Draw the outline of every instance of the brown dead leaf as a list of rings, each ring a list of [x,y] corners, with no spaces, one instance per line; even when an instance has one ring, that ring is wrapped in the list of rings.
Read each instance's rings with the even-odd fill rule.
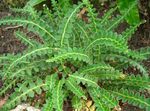
[[[96,111],[95,105],[93,105],[90,107],[90,111]]]
[[[88,17],[86,16],[86,12],[88,12],[88,9],[86,7],[82,8],[82,9],[77,15],[78,18],[83,20],[84,21],[88,23]]]
[[[85,7],[77,14],[78,18],[82,18],[85,13],[87,12],[87,8]]]
[[[91,107],[92,103],[91,99],[90,101],[89,99],[86,104],[86,105],[88,108]]]
[[[112,111],[121,111],[121,107],[120,106],[116,106]]]

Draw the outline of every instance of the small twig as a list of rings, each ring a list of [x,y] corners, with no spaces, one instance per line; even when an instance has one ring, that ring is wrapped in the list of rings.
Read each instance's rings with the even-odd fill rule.
[[[22,27],[22,25],[18,25],[16,26],[12,26],[4,28],[3,31],[10,30],[10,29],[14,29]]]

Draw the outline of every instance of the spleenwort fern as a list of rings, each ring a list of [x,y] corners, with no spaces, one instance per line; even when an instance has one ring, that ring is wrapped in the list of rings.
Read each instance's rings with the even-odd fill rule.
[[[146,99],[142,96],[140,94],[125,90],[126,89],[122,89],[118,91],[109,91],[118,97],[118,99],[123,99],[123,101],[128,101],[130,104],[137,105],[141,108],[146,108],[147,111],[149,110],[150,106],[150,104],[149,99]]]
[[[150,55],[150,47],[133,50],[129,49],[128,42],[134,32],[142,22],[134,26],[131,26],[119,35],[114,30],[124,19],[135,4],[134,2],[124,15],[111,16],[117,10],[117,6],[105,13],[103,17],[99,18],[96,16],[98,15],[89,0],[84,0],[74,6],[70,0],[61,1],[51,0],[52,6],[51,10],[46,7],[42,13],[35,10],[30,1],[23,9],[13,9],[17,14],[18,12],[20,16],[7,17],[0,20],[0,25],[20,25],[28,29],[28,31],[33,33],[39,36],[39,39],[43,42],[39,42],[27,36],[28,35],[19,30],[14,33],[14,34],[21,42],[27,46],[27,49],[21,53],[13,54],[5,54],[0,56],[0,76],[3,80],[4,84],[0,92],[0,97],[7,93],[10,89],[14,89],[13,92],[8,99],[6,103],[0,110],[7,111],[13,108],[18,104],[27,101],[27,98],[33,98],[37,94],[46,93],[45,102],[42,109],[44,111],[63,111],[64,100],[71,99],[74,110],[83,108],[78,108],[73,104],[77,101],[81,102],[91,98],[97,111],[110,111],[114,108],[119,106],[119,100],[132,104],[148,111],[150,110],[150,102],[148,98],[144,97],[144,92],[150,89],[150,80],[146,69],[141,62],[148,59]],[[123,70],[129,67],[137,68],[140,74],[136,76],[132,74],[125,74]],[[83,8],[86,9],[88,21],[83,21],[78,15]]]
[[[71,90],[74,94],[80,98],[82,97],[82,98],[86,99],[86,96],[84,95],[84,91],[81,89],[73,78],[68,78],[66,82],[66,84],[67,88]]]
[[[53,96],[53,100],[54,108],[58,111],[62,111],[63,107],[64,95],[62,88],[64,83],[63,79],[62,81],[61,79],[57,84],[52,93],[53,93],[52,96]]]
[[[16,31],[18,32],[15,32],[15,36],[20,40],[22,40],[20,41],[26,45],[33,47],[38,44],[37,42],[32,40],[32,41],[29,39],[27,39],[26,35],[20,31]]]

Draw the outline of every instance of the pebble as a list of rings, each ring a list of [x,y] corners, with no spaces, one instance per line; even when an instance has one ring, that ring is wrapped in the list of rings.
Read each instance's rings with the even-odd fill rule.
[[[23,104],[19,105],[14,109],[10,111],[25,111],[23,110],[32,111],[42,111],[40,109],[36,109],[36,108],[31,106],[28,104]]]

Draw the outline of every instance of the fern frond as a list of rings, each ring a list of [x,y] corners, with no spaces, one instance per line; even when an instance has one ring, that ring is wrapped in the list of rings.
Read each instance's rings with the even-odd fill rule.
[[[56,9],[57,7],[58,7],[57,2],[56,0],[51,0],[52,6],[52,7]],[[57,10],[54,11],[56,12]]]
[[[131,26],[124,31],[123,30],[122,36],[127,42],[131,37],[133,33],[134,35],[134,33],[138,26],[139,27],[143,22],[142,20],[142,22],[135,24],[137,25]]]
[[[53,89],[56,85],[56,83],[57,79],[58,79],[56,74],[52,74],[52,75],[49,76],[49,74],[46,78],[47,89],[50,91],[54,90]]]
[[[97,15],[98,15],[95,11],[94,7],[93,6],[90,2],[89,0],[83,0],[83,2],[87,8],[88,12],[89,21],[90,21],[94,28],[94,31],[98,32],[96,31],[98,31],[97,24],[98,18],[97,20]]]
[[[150,79],[145,77],[140,76],[136,76],[132,75],[131,76],[127,76],[122,80],[112,81],[112,84],[125,85],[132,87],[133,85],[133,87],[137,87],[143,89],[144,90],[145,89],[149,89],[150,87]]]
[[[136,61],[121,55],[113,54],[109,54],[105,55],[105,53],[103,56],[105,60],[110,60],[123,62],[125,66],[127,64],[129,65],[126,67],[130,67],[129,66],[137,68],[145,77],[148,77],[148,75],[147,71],[144,66],[140,64]]]
[[[48,64],[45,64],[45,59],[41,58],[37,58],[37,59],[38,60],[34,59],[33,63],[31,59],[31,62],[28,62],[24,63],[24,62],[16,66],[14,67],[16,68],[12,68],[8,73],[7,71],[9,65],[7,65],[7,67],[3,69],[3,73],[4,72],[7,72],[7,75],[3,75],[6,74],[6,73],[5,73],[1,76],[3,77],[7,77],[6,78],[2,78],[7,81],[8,79],[23,78],[29,76],[29,77],[34,76],[34,74],[41,71],[45,71],[49,66]]]
[[[9,17],[1,19],[0,24],[1,25],[11,25],[9,24],[17,25],[15,24],[21,25],[25,27],[28,27],[28,30],[32,31],[36,33],[40,36],[44,38],[45,40],[50,39],[46,37],[49,36],[49,37],[54,39],[55,41],[55,37],[51,34],[51,30],[48,29],[52,29],[48,26],[44,24],[46,23],[42,23],[44,22],[40,20],[39,22],[39,19],[37,20],[32,19],[32,17],[25,18],[23,17]]]
[[[43,111],[53,111],[54,106],[53,101],[54,98],[52,97],[53,93],[52,93],[54,88],[56,87],[56,82],[58,81],[57,74],[53,74],[51,75],[49,77],[49,74],[46,78],[47,89],[47,93],[48,99],[46,99],[46,104],[44,104]]]
[[[99,92],[100,89],[96,88],[89,88],[88,91],[93,100],[95,104],[95,106],[96,106],[98,111],[110,111],[109,107],[106,106],[102,100],[101,98],[100,100],[100,96],[101,96]]]
[[[79,69],[78,72],[78,73],[85,74],[90,73],[97,72],[101,70],[111,70],[109,71],[116,70],[114,68],[107,64],[103,63],[99,64],[93,64]]]
[[[0,95],[1,96],[6,93],[7,90],[10,89],[15,85],[16,85],[16,83],[18,79],[14,79],[14,80],[10,82],[7,78],[7,84],[5,81],[3,87],[1,88]]]
[[[46,100],[46,104],[44,104],[43,111],[53,111],[53,101],[51,96]]]
[[[53,15],[55,18],[56,19],[53,18],[56,23],[60,24],[60,23],[59,19],[63,19],[63,15],[62,17],[63,13],[62,14],[61,9],[57,0],[51,0],[52,8],[53,13],[54,11]],[[57,20],[56,18],[57,16]]]
[[[60,80],[54,89],[52,94],[54,95],[52,95],[54,107],[57,111],[62,111],[63,107],[64,96],[62,88],[64,83],[64,80]]]
[[[12,54],[2,54],[4,55],[0,55],[0,64],[3,64],[3,66],[8,65],[8,62],[13,61],[14,57]],[[6,62],[5,63],[5,64],[2,63]]]
[[[34,0],[29,0],[24,8],[33,7],[43,2],[43,1],[47,1],[45,0],[36,0],[32,1]]]
[[[115,99],[113,95],[106,90],[102,88],[88,88],[88,90],[91,96],[94,98],[95,95],[95,99],[96,98],[102,103],[105,108],[109,108],[104,110],[107,110],[105,111],[109,110],[110,111],[112,107],[113,108],[117,106],[118,106],[118,101],[116,100]]]
[[[80,110],[78,111],[82,110],[83,106],[84,108],[85,102],[85,101],[81,99],[76,96],[73,96],[71,101],[72,103],[72,107],[76,110]]]
[[[101,46],[112,47],[122,52],[124,51],[125,52],[129,51],[128,50],[127,42],[126,44],[125,41],[118,35],[116,33],[110,32],[100,31],[102,32],[98,33],[94,39],[93,37],[93,41],[92,39],[88,45],[85,50],[87,50],[93,47],[93,46],[100,45]]]
[[[106,90],[102,88],[101,88],[97,91],[99,91],[100,97],[99,96],[100,100],[102,97],[103,99],[102,98],[103,103],[106,103],[104,104],[109,106],[109,108],[113,108],[117,106],[118,106],[118,101],[116,100],[115,99],[113,95]]]
[[[109,74],[109,72],[106,72],[102,73],[95,73],[88,76],[93,77],[99,78],[100,82],[102,80],[116,80],[120,79],[123,80],[124,79],[126,75],[125,75],[121,73],[115,73]]]
[[[70,32],[72,28],[72,22],[73,22],[75,18],[74,17],[77,12],[79,9],[83,4],[82,3],[77,6],[73,6],[75,7],[71,9],[70,10],[64,18],[64,20],[63,20],[61,25],[60,26],[62,27],[59,27],[59,34],[61,34],[60,37],[60,46],[62,47],[64,43],[65,42],[66,42],[69,37]],[[68,41],[67,44],[68,46]]]
[[[89,38],[89,37],[86,31],[81,25],[77,23],[77,25],[81,30],[84,34],[87,41]]]
[[[80,86],[78,86],[78,85],[75,80],[76,79],[70,78],[67,79],[65,85],[66,83],[67,89],[68,89],[73,92],[76,96],[80,98],[87,99],[85,95],[83,90],[82,90]]]
[[[82,82],[83,84],[87,84],[89,86],[98,87],[97,81],[99,81],[95,78],[92,78],[87,75],[88,76],[81,74],[75,73],[71,75],[68,76],[71,78],[76,79],[76,80],[78,84]]]
[[[146,59],[147,58],[143,55],[141,54],[143,53],[139,53],[141,52],[134,50],[130,50],[130,48],[126,54],[122,54],[137,61],[142,61]]]
[[[20,8],[10,8],[11,10],[12,11],[17,13],[24,14],[28,16],[33,16],[34,18],[38,17],[37,12],[33,7],[24,8],[26,7],[22,8],[24,9]]]
[[[134,60],[138,62],[140,62],[147,59],[147,57],[146,57],[139,52],[138,50],[134,50],[128,49],[125,51],[121,50],[123,49],[116,50],[115,51],[113,47],[103,46],[101,46],[101,54],[115,54],[127,57]]]
[[[58,3],[61,8],[61,12],[64,14],[68,12],[69,9],[70,11],[70,9],[73,4],[71,2],[73,1],[67,0],[62,0],[58,1]]]
[[[107,30],[108,31],[112,30],[115,26],[121,22],[128,14],[135,6],[137,3],[137,1],[136,1],[134,2],[132,3],[134,4],[131,4],[127,11],[123,14],[125,15],[122,15],[117,21],[116,19],[116,23],[115,21]]]
[[[79,69],[78,72],[79,73],[84,74],[88,74],[99,73],[100,71],[100,73],[105,71],[108,72],[109,70],[110,74],[112,72],[113,74],[114,70],[116,73],[117,71],[116,72],[114,68],[107,64],[103,63],[99,64],[93,64]],[[118,71],[118,72],[119,72],[120,71]]]
[[[40,47],[32,49],[30,52],[27,52],[20,57],[19,57],[11,63],[10,64],[4,76],[6,76],[10,70],[14,67],[19,63],[21,63],[22,60],[26,60],[32,57],[32,56],[36,57],[34,56],[39,56],[44,54],[48,54],[48,52],[51,52],[51,48],[47,47],[40,46]]]
[[[34,83],[30,83],[28,87],[26,86],[21,86],[24,87],[20,89],[23,89],[19,91],[19,88],[15,90],[15,92],[10,96],[10,100],[9,98],[7,102],[2,108],[3,109],[9,109],[13,107],[18,103],[19,103],[23,100],[26,100],[27,98],[27,96],[32,97],[34,97],[34,93],[36,93],[33,91],[37,91],[36,92],[40,90],[38,89],[42,89],[41,88],[46,86],[46,84],[42,82],[40,81],[42,80],[37,79],[36,83],[32,82]]]
[[[109,29],[112,25],[113,24],[115,25],[110,29],[112,30],[109,30],[114,32],[115,30],[119,25],[119,24],[123,22],[123,18],[122,21],[121,19],[119,23],[115,24],[116,22],[117,21],[123,16],[119,15],[114,16],[112,15],[113,16],[109,19],[111,20],[109,20],[103,24],[102,28],[106,30],[106,32],[108,28]]]
[[[140,54],[140,56],[144,56],[145,58],[145,60],[150,58],[150,48],[148,47],[144,47],[146,48],[141,48],[135,51],[138,51]]]
[[[116,96],[118,100],[122,99],[123,102],[128,102],[128,103],[133,105],[138,106],[143,109],[147,109],[147,111],[149,111],[150,107],[150,100],[145,98],[146,97],[141,96],[139,93],[135,93],[127,90],[126,89],[123,89],[119,90],[112,90],[110,91],[109,89],[109,92]]]
[[[39,66],[42,66],[42,61],[44,62],[44,60],[40,60],[41,61],[35,61],[32,63],[28,63],[24,65],[25,64],[18,66],[20,67],[16,67],[20,70],[18,70],[13,71],[12,69],[10,74],[8,71],[7,78],[12,78],[10,79],[17,77],[23,77],[28,75],[29,76],[33,75],[32,74],[32,72],[38,72],[40,68],[41,69],[43,69]],[[41,65],[38,64],[39,62],[40,64]]]
[[[106,13],[105,12],[100,21],[101,26],[102,24],[102,27],[104,23],[108,23],[109,22],[109,18],[112,16],[113,12],[115,12],[117,8],[117,7],[109,9]]]
[[[51,58],[46,61],[47,62],[56,62],[67,59],[70,59],[82,61],[89,63],[91,62],[90,59],[90,57],[84,53],[83,54],[83,50],[81,49],[75,49],[77,48],[71,49],[71,48],[67,50],[60,50],[60,52],[58,54]]]
[[[16,30],[15,35],[19,40],[22,40],[20,41],[26,45],[28,45],[33,47],[38,44],[37,43],[37,42],[33,41],[35,40],[28,39],[30,38],[26,36],[23,32],[17,31]]]
[[[27,39],[24,34],[18,31],[19,32],[15,32],[15,36],[21,40],[23,44],[24,43],[25,45],[29,45],[34,46],[32,42],[29,42],[31,41]]]
[[[83,74],[84,74],[92,78],[98,78],[100,80],[106,80],[110,79],[108,80],[124,79],[125,77],[125,75],[121,72],[117,70],[116,70],[112,67],[108,65],[104,64],[94,64],[86,67],[82,67],[84,68],[79,69],[78,73],[82,75]]]

